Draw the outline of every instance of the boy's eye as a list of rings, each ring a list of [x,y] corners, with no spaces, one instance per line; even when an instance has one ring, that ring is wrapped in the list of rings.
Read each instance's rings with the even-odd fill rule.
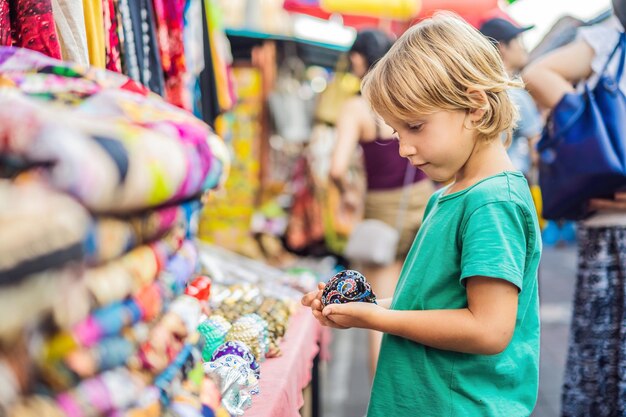
[[[420,124],[410,125],[408,126],[409,130],[414,131],[420,131],[423,127],[423,123],[418,123]]]

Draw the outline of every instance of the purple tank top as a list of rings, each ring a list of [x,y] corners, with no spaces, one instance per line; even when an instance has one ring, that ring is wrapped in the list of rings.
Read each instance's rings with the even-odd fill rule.
[[[381,190],[399,188],[403,186],[407,168],[409,161],[399,155],[399,143],[397,140],[380,139],[370,142],[361,142],[360,144],[363,150],[365,168],[367,179],[367,186],[368,190]],[[416,169],[415,174],[409,183],[416,183],[427,177],[421,170]]]

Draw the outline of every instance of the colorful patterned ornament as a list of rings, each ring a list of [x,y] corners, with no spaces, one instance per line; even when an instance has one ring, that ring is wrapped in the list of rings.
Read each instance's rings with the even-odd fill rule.
[[[202,357],[204,361],[209,361],[217,348],[225,342],[226,335],[232,326],[224,317],[217,315],[212,315],[209,319],[200,324],[197,329],[204,341],[204,346],[202,350]]]
[[[249,323],[254,326],[258,329],[259,339],[259,345],[263,354],[259,360],[262,361],[265,359],[265,354],[268,353],[269,349],[270,342],[269,338],[268,325],[267,321],[257,314],[253,313],[251,314],[247,314],[238,320],[244,323]]]
[[[327,282],[322,294],[322,305],[326,306],[332,303],[365,302],[376,303],[376,297],[372,290],[371,286],[363,275],[357,271],[353,270],[345,270],[336,274]]]
[[[256,360],[261,361],[264,357],[265,352],[261,342],[263,339],[262,329],[255,322],[251,322],[250,319],[245,319],[241,318],[234,323],[226,336],[226,341],[238,341],[244,343],[249,347],[256,359]]]
[[[226,355],[235,355],[240,357],[247,361],[252,371],[254,371],[256,377],[260,379],[260,367],[249,348],[244,344],[238,341],[228,341],[219,346],[215,351],[211,357],[211,361],[215,361],[219,358]]]
[[[254,373],[250,368],[246,360],[236,355],[225,355],[214,361],[205,363],[204,368],[206,374],[217,376],[221,382],[222,405],[233,415],[242,416],[245,409],[249,408],[252,403],[251,395],[259,393],[258,382]]]

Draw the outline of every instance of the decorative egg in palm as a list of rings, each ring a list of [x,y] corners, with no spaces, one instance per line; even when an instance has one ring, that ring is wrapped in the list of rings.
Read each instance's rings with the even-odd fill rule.
[[[325,306],[334,303],[365,302],[376,303],[376,297],[372,290],[371,286],[360,272],[353,270],[345,270],[336,274],[327,282],[322,294],[321,302]]]

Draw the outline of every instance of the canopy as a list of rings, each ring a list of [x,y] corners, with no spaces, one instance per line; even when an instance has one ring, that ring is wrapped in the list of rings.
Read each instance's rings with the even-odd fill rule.
[[[417,21],[423,18],[431,16],[436,10],[448,10],[457,13],[474,26],[478,27],[486,20],[493,17],[506,17],[504,13],[498,6],[498,0],[381,0],[285,0],[284,8],[290,12],[303,13],[328,20],[333,13],[339,13],[343,18],[344,25],[357,28],[381,26],[382,21],[392,21],[391,30],[397,34],[407,28],[407,23]],[[516,0],[507,0],[511,3]]]

